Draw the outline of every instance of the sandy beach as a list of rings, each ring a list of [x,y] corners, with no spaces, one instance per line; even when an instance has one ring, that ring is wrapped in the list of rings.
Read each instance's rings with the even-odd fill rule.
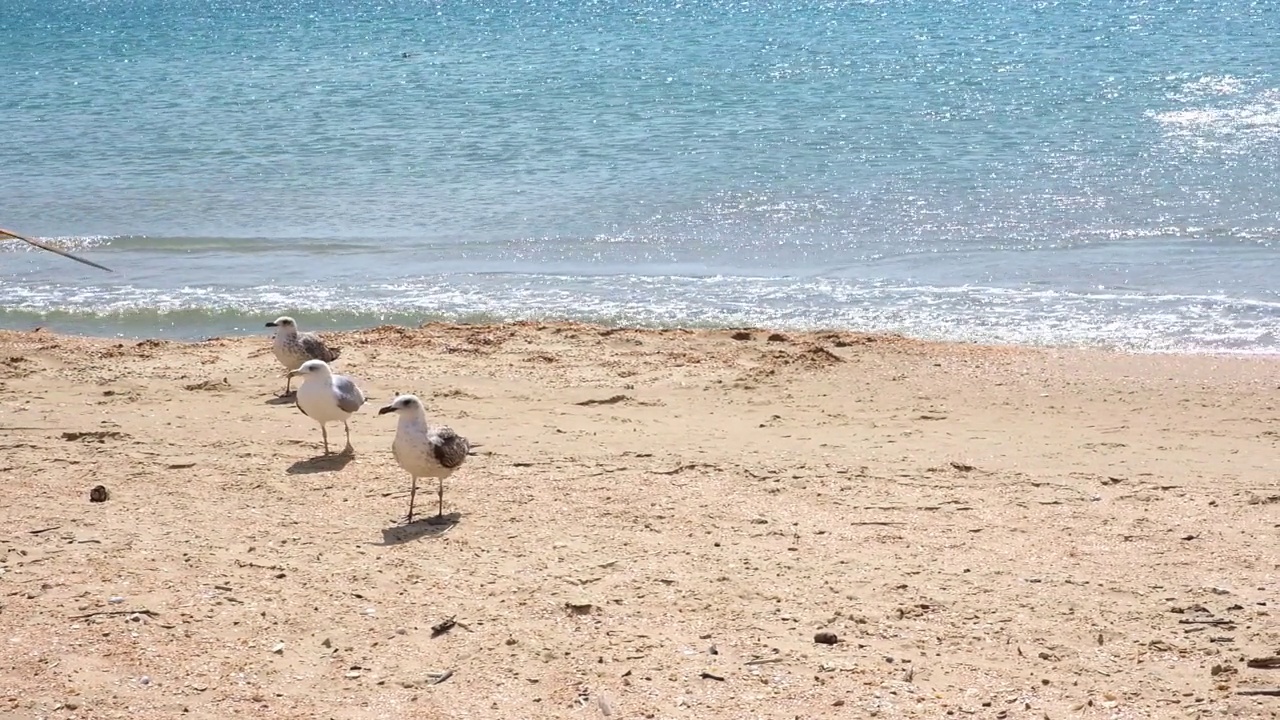
[[[0,545],[0,718],[868,718],[1275,718],[1280,697],[1241,693],[1280,688],[1280,669],[1250,667],[1248,661],[1280,654],[1280,377],[1274,359],[1143,355],[947,344],[857,334],[605,329],[583,324],[391,327],[325,335],[343,351],[334,369],[354,376],[371,398],[351,422],[355,456],[322,461],[319,426],[275,397],[285,382],[266,335],[191,343],[75,338],[44,332],[0,332],[0,470],[4,521]],[[483,445],[446,484],[445,507],[457,524],[400,528],[410,483],[389,452],[396,419],[376,412],[399,391],[419,394],[432,417]],[[427,483],[420,506],[434,512],[434,483]],[[89,502],[97,484],[110,490],[107,502]]]

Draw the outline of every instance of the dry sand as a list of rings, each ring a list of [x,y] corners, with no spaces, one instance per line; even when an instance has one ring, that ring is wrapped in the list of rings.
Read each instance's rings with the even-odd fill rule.
[[[0,644],[0,718],[894,718],[1093,718],[1278,717],[1280,698],[1238,693],[1280,686],[1280,670],[1247,668],[1246,660],[1280,653],[1280,499],[1276,361],[1267,359],[1150,356],[938,344],[844,333],[792,334],[611,330],[569,323],[377,329],[328,335],[344,352],[334,367],[355,376],[372,399],[351,422],[356,454],[351,462],[318,462],[320,430],[291,405],[272,400],[284,383],[265,336],[186,343],[71,338],[44,332],[0,334]],[[447,483],[445,510],[461,517],[447,532],[395,531],[410,484],[389,453],[396,420],[375,411],[398,391],[419,393],[432,415],[485,446]],[[431,625],[452,616],[459,625],[434,638]],[[96,484],[111,490],[107,503],[88,502]],[[822,630],[838,634],[836,645],[814,643]],[[422,507],[435,509],[429,483]]]

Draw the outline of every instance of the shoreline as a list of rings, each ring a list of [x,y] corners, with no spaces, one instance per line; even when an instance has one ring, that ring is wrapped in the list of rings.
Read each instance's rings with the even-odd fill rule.
[[[1236,694],[1274,684],[1238,659],[1272,655],[1280,640],[1274,616],[1277,448],[1274,362],[1254,359],[1122,354],[934,342],[854,333],[791,333],[615,329],[576,323],[477,325],[440,324],[323,334],[343,350],[334,368],[355,378],[369,399],[350,422],[354,456],[320,459],[320,428],[276,396],[284,381],[266,335],[198,341],[95,339],[40,332],[0,331],[0,426],[7,526],[0,538],[0,632],[10,643],[0,662],[0,709],[21,717],[222,718],[245,711],[358,720],[410,716],[557,718],[590,704],[626,717],[692,712],[714,720],[773,714],[927,719],[962,714],[1160,718],[1191,711],[1265,718],[1272,700]],[[483,446],[445,484],[445,511],[459,520],[438,533],[400,528],[410,482],[389,452],[396,423],[375,410],[398,392],[418,393],[432,416]],[[463,625],[438,635],[432,626],[452,616]],[[96,484],[111,491],[107,502],[89,501]],[[817,632],[836,633],[834,646],[814,641]]]
[[[338,325],[325,327],[303,326],[304,331],[326,335],[343,336],[394,330],[452,329],[459,332],[467,330],[499,330],[505,328],[576,328],[582,332],[616,333],[627,332],[660,334],[669,333],[693,333],[711,336],[744,332],[765,337],[775,334],[820,341],[825,337],[855,337],[881,341],[909,342],[932,346],[956,346],[988,349],[993,351],[1022,350],[1046,352],[1067,352],[1162,357],[1198,357],[1251,360],[1280,360],[1280,352],[1245,350],[1179,350],[1126,348],[1115,345],[1007,343],[921,337],[897,332],[863,331],[837,328],[793,329],[752,326],[670,326],[613,324],[565,319],[481,321],[472,321],[429,320],[417,325],[386,323],[363,326]],[[0,333],[45,333],[52,337],[78,338],[85,340],[137,342],[153,341],[187,344],[196,344],[218,340],[249,340],[260,338],[269,343],[273,331],[269,328],[247,328],[242,331],[197,338],[166,337],[162,335],[101,334],[73,332],[53,329],[43,325],[28,329],[0,327]]]

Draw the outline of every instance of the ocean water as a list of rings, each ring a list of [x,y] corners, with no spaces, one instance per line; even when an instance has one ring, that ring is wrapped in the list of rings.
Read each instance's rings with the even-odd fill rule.
[[[446,319],[568,318],[639,325],[834,327],[960,340],[1109,346],[1147,351],[1278,353],[1280,345],[1280,4],[1247,0],[864,0],[523,0],[5,0],[0,24],[0,225],[75,249],[118,271],[108,274],[14,242],[0,243],[0,327],[184,338],[263,330],[262,323],[286,311],[316,329]]]

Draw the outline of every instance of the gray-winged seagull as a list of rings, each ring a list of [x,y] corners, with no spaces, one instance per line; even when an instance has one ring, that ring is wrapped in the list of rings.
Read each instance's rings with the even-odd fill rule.
[[[304,379],[297,391],[295,401],[297,406],[302,413],[319,423],[321,427],[325,454],[329,454],[326,424],[330,422],[342,422],[346,431],[346,451],[352,451],[348,420],[365,402],[364,394],[350,377],[333,373],[325,361],[312,359],[305,362],[289,373],[290,377],[301,375]]]

